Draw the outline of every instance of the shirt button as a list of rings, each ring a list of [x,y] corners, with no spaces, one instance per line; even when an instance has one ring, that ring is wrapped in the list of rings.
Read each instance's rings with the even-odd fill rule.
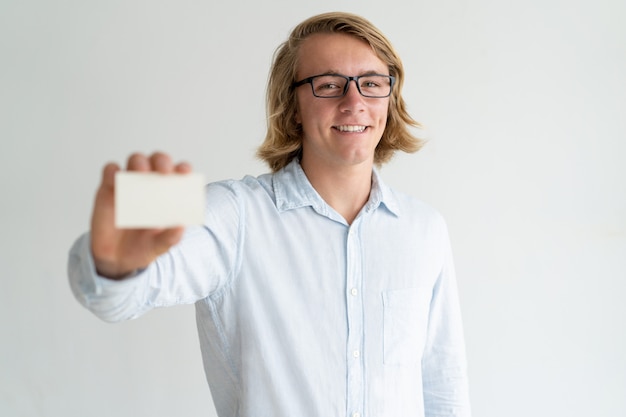
[[[352,414],[352,417],[361,417],[361,414],[358,412],[356,412]]]
[[[358,294],[358,290],[356,288],[352,288],[350,291],[350,293],[352,296],[356,296]]]
[[[354,358],[359,358],[360,356],[360,351],[358,350],[354,350],[353,353]]]

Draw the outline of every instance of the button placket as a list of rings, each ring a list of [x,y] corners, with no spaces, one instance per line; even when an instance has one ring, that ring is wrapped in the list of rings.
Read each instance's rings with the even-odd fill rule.
[[[346,277],[348,322],[347,359],[347,410],[353,417],[360,417],[364,401],[364,376],[362,352],[364,327],[363,318],[363,304],[360,296],[362,283],[362,250],[359,231],[360,218],[350,226],[347,236],[347,264]]]

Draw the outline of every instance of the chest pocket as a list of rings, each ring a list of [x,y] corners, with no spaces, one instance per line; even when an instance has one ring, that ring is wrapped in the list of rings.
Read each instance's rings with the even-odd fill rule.
[[[383,363],[389,365],[414,365],[420,363],[426,339],[432,289],[424,287],[385,291],[382,293],[383,303],[383,345]]]

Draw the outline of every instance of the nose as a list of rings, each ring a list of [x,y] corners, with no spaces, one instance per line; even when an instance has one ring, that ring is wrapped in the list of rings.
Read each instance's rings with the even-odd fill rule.
[[[356,80],[349,80],[346,89],[346,94],[342,97],[341,106],[341,110],[345,112],[359,111],[363,111],[364,107],[364,102],[363,97],[359,91]],[[352,81],[354,81],[355,86],[352,86]]]

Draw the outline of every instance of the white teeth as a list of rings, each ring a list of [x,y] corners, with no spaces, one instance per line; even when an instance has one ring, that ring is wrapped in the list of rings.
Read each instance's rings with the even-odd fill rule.
[[[343,125],[342,125],[340,126],[336,126],[335,128],[340,131],[343,132],[363,132],[366,128],[366,126]]]

